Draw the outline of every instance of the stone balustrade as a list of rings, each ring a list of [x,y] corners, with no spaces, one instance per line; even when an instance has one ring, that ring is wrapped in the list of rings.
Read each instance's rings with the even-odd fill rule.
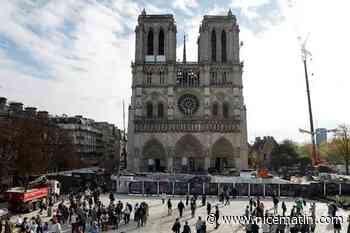
[[[181,120],[152,119],[137,119],[134,121],[135,125],[135,132],[216,132],[227,133],[240,132],[240,120],[225,119],[221,120],[216,119],[200,120],[189,119]]]

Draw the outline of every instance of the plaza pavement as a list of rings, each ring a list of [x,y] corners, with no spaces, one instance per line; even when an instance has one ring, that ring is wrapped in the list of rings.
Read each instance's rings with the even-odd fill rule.
[[[171,216],[167,216],[167,208],[166,201],[163,206],[159,197],[140,197],[120,196],[116,196],[116,200],[120,200],[134,204],[138,202],[145,201],[150,205],[149,215],[150,214],[146,227],[138,228],[133,221],[126,227],[123,223],[118,231],[119,232],[134,233],[138,232],[151,233],[169,233],[174,222],[178,215],[177,205],[181,198],[185,204],[185,198],[176,197],[172,198],[173,212]],[[218,203],[220,211],[220,215],[241,216],[244,214],[245,208],[248,204],[248,198],[239,198],[231,201],[229,206],[224,206],[218,202],[216,197],[214,198],[210,197],[206,199],[212,204],[212,209],[214,212],[214,206]],[[195,232],[195,224],[199,216],[202,216],[203,221],[207,219],[206,206],[201,207],[201,196],[197,202],[196,214],[195,218],[191,218],[190,210],[189,206],[185,208],[184,215],[180,220],[181,224],[181,231],[186,219],[188,221],[192,232]],[[244,226],[237,224],[238,225],[230,224],[221,224],[218,229],[214,229],[215,225],[207,223],[207,233],[238,233],[245,232]],[[317,217],[324,216],[328,216],[328,209],[326,203],[316,203],[316,212]],[[339,209],[337,214],[343,216],[345,223],[342,224],[342,232],[346,232],[348,223],[347,222],[347,217],[349,212]],[[324,224],[318,224],[315,232],[320,233],[333,232],[333,229]],[[294,199],[288,199],[281,199],[279,206],[279,211],[282,216],[280,205],[281,207],[282,200],[284,200],[287,206],[287,213],[289,214],[291,209],[294,204]],[[266,209],[271,209],[273,205],[271,198],[261,199],[264,204]],[[308,211],[310,201],[307,201],[307,209]],[[117,232],[112,230],[108,232]]]
[[[160,197],[148,197],[121,195],[115,195],[116,201],[120,200],[125,204],[127,201],[133,205],[145,201],[150,205],[148,220],[146,226],[138,228],[137,225],[133,220],[134,212],[132,212],[130,224],[126,225],[122,222],[118,230],[110,230],[106,233],[118,232],[133,233],[167,233],[172,232],[171,228],[175,220],[178,216],[177,204],[182,199],[185,205],[185,197],[173,197],[169,196],[172,200],[173,212],[171,216],[168,217],[166,201],[163,206]],[[217,203],[219,205],[220,215],[238,216],[242,216],[248,203],[248,198],[244,197],[231,200],[229,206],[224,206],[218,202],[216,197],[208,197],[207,199],[212,205],[213,212]],[[185,208],[183,216],[180,220],[181,224],[181,232],[186,219],[188,221],[191,228],[191,233],[195,232],[195,224],[199,216],[202,216],[203,221],[207,219],[206,206],[202,207],[201,204],[201,196],[199,196],[197,203],[196,215],[195,218],[191,218],[190,209],[189,205]],[[241,233],[245,232],[244,226],[237,224],[221,224],[218,229],[214,229],[215,225],[207,223],[207,233]],[[316,213],[317,217],[324,216],[328,216],[328,209],[326,203],[317,202],[316,205]],[[350,213],[339,208],[338,215],[343,217],[344,221],[341,232],[347,232],[347,217]],[[333,232],[333,228],[329,228],[326,224],[317,224],[315,233],[322,233]],[[294,204],[294,199],[285,199],[281,198],[279,206],[279,214],[282,215],[281,210],[281,202],[284,200],[287,206],[287,214],[289,214],[291,209]],[[271,198],[262,199],[261,200],[264,204],[266,210],[272,208],[273,204]],[[108,204],[108,195],[102,195],[101,199],[103,203]],[[70,226],[63,226],[63,232],[66,233],[71,232]],[[36,212],[24,215],[30,217],[38,213]],[[307,209],[308,211],[310,201],[307,200]],[[44,218],[44,220],[48,220],[48,218]],[[261,228],[259,232],[262,232]]]

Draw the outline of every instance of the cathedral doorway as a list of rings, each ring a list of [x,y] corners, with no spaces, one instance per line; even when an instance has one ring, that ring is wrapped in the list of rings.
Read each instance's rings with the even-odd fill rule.
[[[175,155],[178,161],[181,161],[181,163],[175,163],[175,170],[177,171],[181,171],[187,173],[192,173],[203,172],[204,170],[204,165],[203,148],[199,140],[192,135],[186,135],[181,138],[178,141],[175,146]]]
[[[234,156],[234,152],[232,144],[226,139],[222,137],[213,144],[211,151],[211,170],[215,169],[215,171],[220,173],[232,167],[233,163],[229,164],[229,161],[232,161]]]
[[[151,139],[144,145],[143,152],[143,166],[142,170],[144,171],[153,172],[164,172],[166,169],[166,159],[165,150],[163,146],[159,141],[155,139]]]

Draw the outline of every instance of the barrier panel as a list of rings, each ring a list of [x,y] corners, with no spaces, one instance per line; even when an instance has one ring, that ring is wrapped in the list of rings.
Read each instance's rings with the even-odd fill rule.
[[[145,182],[144,183],[144,187],[145,185],[144,189],[145,194],[157,194],[157,182],[151,182],[147,181]]]
[[[300,184],[277,184],[235,183],[213,183],[193,182],[189,183],[185,182],[175,182],[177,183],[163,181],[158,183],[157,181],[138,181],[129,183],[129,194],[160,194],[165,193],[169,195],[175,194],[176,195],[185,195],[189,193],[191,195],[202,195],[203,193],[216,196],[222,192],[226,192],[232,197],[233,193],[234,188],[237,196],[271,196],[274,194],[277,196],[314,198],[319,197],[341,195],[345,196],[350,195],[350,184],[346,183],[339,184],[337,183],[322,183]]]
[[[278,196],[279,194],[279,185],[277,184],[265,184],[265,196],[274,196],[272,195]]]
[[[305,184],[303,184],[295,186],[299,188],[299,194],[296,196],[301,197],[307,198],[311,197],[311,191],[310,187],[312,186]]]
[[[280,184],[280,196],[284,196],[293,197],[295,196],[295,190],[294,186],[297,184]]]
[[[325,183],[326,187],[326,196],[332,196],[339,195],[339,184],[335,183]]]
[[[177,195],[184,195],[188,194],[188,183],[182,182],[176,182],[175,185],[175,190],[174,194]]]
[[[238,196],[248,196],[249,194],[249,186],[248,188],[249,184],[247,183],[236,183],[235,186],[238,192]]]
[[[190,183],[190,194],[193,195],[199,195],[203,194],[203,183]]]
[[[308,186],[310,186],[309,189],[309,193],[310,197],[322,197],[324,193],[324,188],[323,183],[313,183]]]
[[[232,183],[220,183],[219,185],[220,189],[219,190],[219,194],[222,192],[231,194],[232,193],[233,185]]]
[[[350,194],[350,184],[344,183],[342,184],[341,185],[341,191],[342,195],[349,196]]]
[[[263,184],[250,184],[250,195],[253,196],[263,196]]]
[[[159,182],[159,192],[160,194],[164,193],[170,195],[172,194],[172,183],[170,182]]]
[[[208,195],[218,195],[218,183],[206,183],[205,186],[205,193]]]
[[[141,194],[143,193],[142,188],[142,186],[143,182],[139,181],[141,182],[131,182],[129,185],[129,192],[132,194]]]

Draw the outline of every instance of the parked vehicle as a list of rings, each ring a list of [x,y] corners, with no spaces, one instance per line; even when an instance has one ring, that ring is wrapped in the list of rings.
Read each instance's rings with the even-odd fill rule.
[[[44,177],[39,177],[39,178],[30,183],[25,187],[16,187],[9,189],[6,193],[6,197],[8,204],[9,210],[16,212],[30,212],[35,210],[40,207],[41,202],[47,203],[48,199],[50,196],[54,197],[58,195],[60,190],[60,185],[58,181],[54,180],[49,181]]]

